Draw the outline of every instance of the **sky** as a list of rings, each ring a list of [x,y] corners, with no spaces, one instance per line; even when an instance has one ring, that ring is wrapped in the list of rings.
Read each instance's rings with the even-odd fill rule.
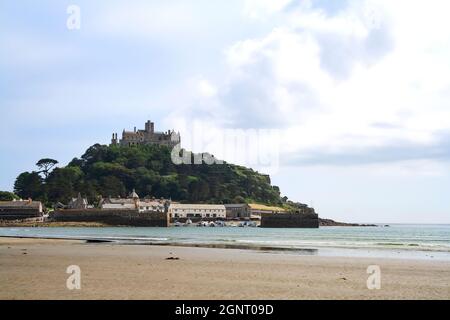
[[[109,144],[112,132],[144,127],[145,120],[153,120],[157,130],[175,129],[181,133],[182,147],[198,152],[207,151],[226,161],[247,165],[271,176],[271,180],[289,199],[312,205],[322,217],[351,222],[412,223],[450,223],[450,37],[449,2],[445,0],[349,0],[335,1],[313,0],[258,0],[80,1],[10,1],[0,0],[0,190],[12,190],[15,178],[21,172],[34,170],[36,161],[47,156],[65,165],[95,143]],[[72,5],[78,6],[79,15],[68,9]],[[74,17],[80,28],[71,28]]]

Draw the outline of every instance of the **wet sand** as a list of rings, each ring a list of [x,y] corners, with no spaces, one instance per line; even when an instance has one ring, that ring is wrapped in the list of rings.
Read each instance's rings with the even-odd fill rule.
[[[86,243],[82,241],[68,240],[0,238],[0,299],[450,299],[450,262],[369,258],[350,258],[305,256],[283,253],[272,253],[248,250],[135,245],[121,245],[105,243]],[[81,290],[69,290],[66,286],[67,275],[66,270],[69,265],[78,265],[81,269]],[[369,265],[379,265],[381,269],[381,289],[369,290],[366,283],[368,276],[366,270]]]

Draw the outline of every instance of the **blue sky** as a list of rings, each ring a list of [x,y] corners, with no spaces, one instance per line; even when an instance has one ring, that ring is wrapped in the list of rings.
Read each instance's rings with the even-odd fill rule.
[[[20,172],[33,169],[36,161],[43,157],[52,157],[65,164],[95,142],[108,143],[112,132],[120,132],[123,128],[142,127],[147,118],[153,120],[159,130],[176,129],[182,133],[183,146],[198,151],[208,150],[205,145],[198,147],[189,139],[193,122],[209,131],[272,129],[280,139],[275,147],[270,143],[260,146],[261,152],[277,150],[279,166],[271,175],[273,181],[290,199],[313,204],[321,216],[353,222],[405,222],[450,223],[450,105],[450,23],[446,15],[450,6],[447,1],[394,1],[372,0],[324,1],[320,0],[174,1],[117,1],[0,1],[0,135],[0,190],[11,190],[15,178]],[[67,7],[73,3],[81,8],[81,30],[70,30],[66,27]],[[202,133],[213,147],[220,144],[208,134]]]

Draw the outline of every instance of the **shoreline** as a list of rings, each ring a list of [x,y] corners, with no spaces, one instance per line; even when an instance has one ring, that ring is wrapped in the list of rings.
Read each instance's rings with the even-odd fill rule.
[[[0,299],[195,299],[450,299],[450,262],[370,258],[352,258],[281,254],[270,252],[248,250],[163,246],[129,245],[102,243],[89,243],[73,240],[14,238],[0,238]],[[366,270],[369,265],[379,265],[382,273],[382,286],[380,290],[368,290],[366,283],[368,275]],[[66,283],[68,276],[66,270],[69,265],[78,265],[81,270],[81,290],[67,290]]]
[[[109,227],[128,227],[132,228],[138,226],[124,225],[119,225],[109,224],[101,222],[74,222],[52,221],[20,221],[14,220],[10,221],[6,220],[0,220],[0,228],[15,227],[49,227],[90,227],[94,228]],[[329,219],[325,219],[319,218],[319,226],[322,227],[389,227],[389,224],[369,224],[347,223],[339,222]],[[248,221],[246,220],[226,220],[227,223],[236,225],[242,221]],[[171,222],[169,227],[174,227],[175,223]]]
[[[361,247],[340,247],[322,246],[288,247],[264,245],[246,244],[210,243],[185,243],[174,241],[158,241],[116,237],[112,238],[92,237],[63,237],[41,236],[30,236],[0,235],[0,242],[3,239],[18,239],[68,241],[78,241],[88,244],[99,244],[117,246],[153,246],[168,247],[191,248],[238,250],[277,254],[281,254],[301,256],[312,256],[342,258],[375,258],[395,260],[430,261],[437,261],[450,262],[450,255],[448,251],[428,250],[419,250],[413,247],[407,248],[383,248]]]

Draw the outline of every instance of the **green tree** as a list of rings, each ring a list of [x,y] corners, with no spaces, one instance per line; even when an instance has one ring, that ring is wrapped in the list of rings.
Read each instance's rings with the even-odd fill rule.
[[[106,197],[109,196],[115,197],[120,196],[122,197],[126,195],[126,189],[122,181],[118,178],[114,176],[105,176],[100,179],[100,185],[99,185],[101,192],[102,196]]]
[[[234,203],[244,203],[246,202],[244,198],[241,196],[236,196],[233,200]]]
[[[58,164],[58,161],[53,159],[48,158],[44,158],[44,159],[39,160],[36,164],[40,171],[39,172],[44,174],[45,179],[47,179],[51,169]]]
[[[44,200],[45,198],[45,188],[42,177],[41,177],[38,172],[24,172],[19,175],[16,180],[14,186],[14,193],[20,197],[24,199],[28,198]]]
[[[11,192],[5,191],[0,191],[0,201],[7,201],[18,200],[19,198],[18,196]]]
[[[67,166],[62,168],[42,167],[42,173],[46,174],[45,181],[38,172],[21,174],[17,179],[15,185],[16,194],[25,198],[29,197],[47,199],[53,203],[58,201],[65,202],[80,192],[88,197],[91,202],[97,201],[100,196],[124,196],[134,188],[140,196],[150,195],[157,197],[165,197],[180,201],[215,203],[245,202],[256,202],[270,204],[282,204],[279,188],[271,185],[269,176],[261,174],[249,168],[226,163],[218,165],[206,165],[190,164],[174,165],[171,160],[170,149],[164,146],[152,145],[142,145],[127,147],[114,145],[110,146],[96,144],[87,149],[85,153],[79,158],[74,158]],[[41,164],[52,162],[44,161],[53,159],[40,159]]]
[[[79,192],[83,192],[85,190],[81,190],[82,183],[81,179],[83,174],[80,168],[76,167],[69,167],[62,168],[57,168],[51,172],[46,182],[48,198],[54,202],[61,202],[66,203]]]

